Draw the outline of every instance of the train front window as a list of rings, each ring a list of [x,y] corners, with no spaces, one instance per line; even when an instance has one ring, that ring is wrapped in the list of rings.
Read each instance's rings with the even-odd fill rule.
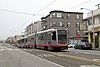
[[[67,35],[66,30],[58,30],[58,41],[61,41],[59,42],[64,41],[64,42],[67,41]]]
[[[66,41],[67,40],[66,35],[58,35],[58,41]]]

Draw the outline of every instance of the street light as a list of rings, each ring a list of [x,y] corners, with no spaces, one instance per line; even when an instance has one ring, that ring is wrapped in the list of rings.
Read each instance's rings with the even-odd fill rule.
[[[92,15],[92,19],[93,29],[93,47],[95,50],[95,37],[94,26],[93,15],[93,10],[92,10],[85,8],[81,8],[81,10],[85,9],[86,10],[91,11]]]

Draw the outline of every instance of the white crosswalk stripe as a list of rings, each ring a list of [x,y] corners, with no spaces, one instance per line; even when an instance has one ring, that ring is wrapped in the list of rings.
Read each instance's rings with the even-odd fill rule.
[[[9,51],[16,50],[21,50],[19,49],[12,49],[10,48],[6,49],[2,48],[1,50],[0,48],[0,51],[9,50]]]

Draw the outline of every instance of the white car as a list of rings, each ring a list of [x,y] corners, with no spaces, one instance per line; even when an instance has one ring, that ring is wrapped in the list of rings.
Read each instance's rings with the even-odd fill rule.
[[[69,47],[67,48],[74,48],[75,44],[71,44],[67,46]]]

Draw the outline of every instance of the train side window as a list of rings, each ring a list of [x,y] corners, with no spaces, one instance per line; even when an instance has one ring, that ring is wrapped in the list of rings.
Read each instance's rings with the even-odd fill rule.
[[[52,40],[56,40],[56,32],[54,32],[56,31],[52,32]]]
[[[48,34],[48,40],[51,40],[51,34]]]
[[[26,37],[25,42],[27,42],[27,38]]]

